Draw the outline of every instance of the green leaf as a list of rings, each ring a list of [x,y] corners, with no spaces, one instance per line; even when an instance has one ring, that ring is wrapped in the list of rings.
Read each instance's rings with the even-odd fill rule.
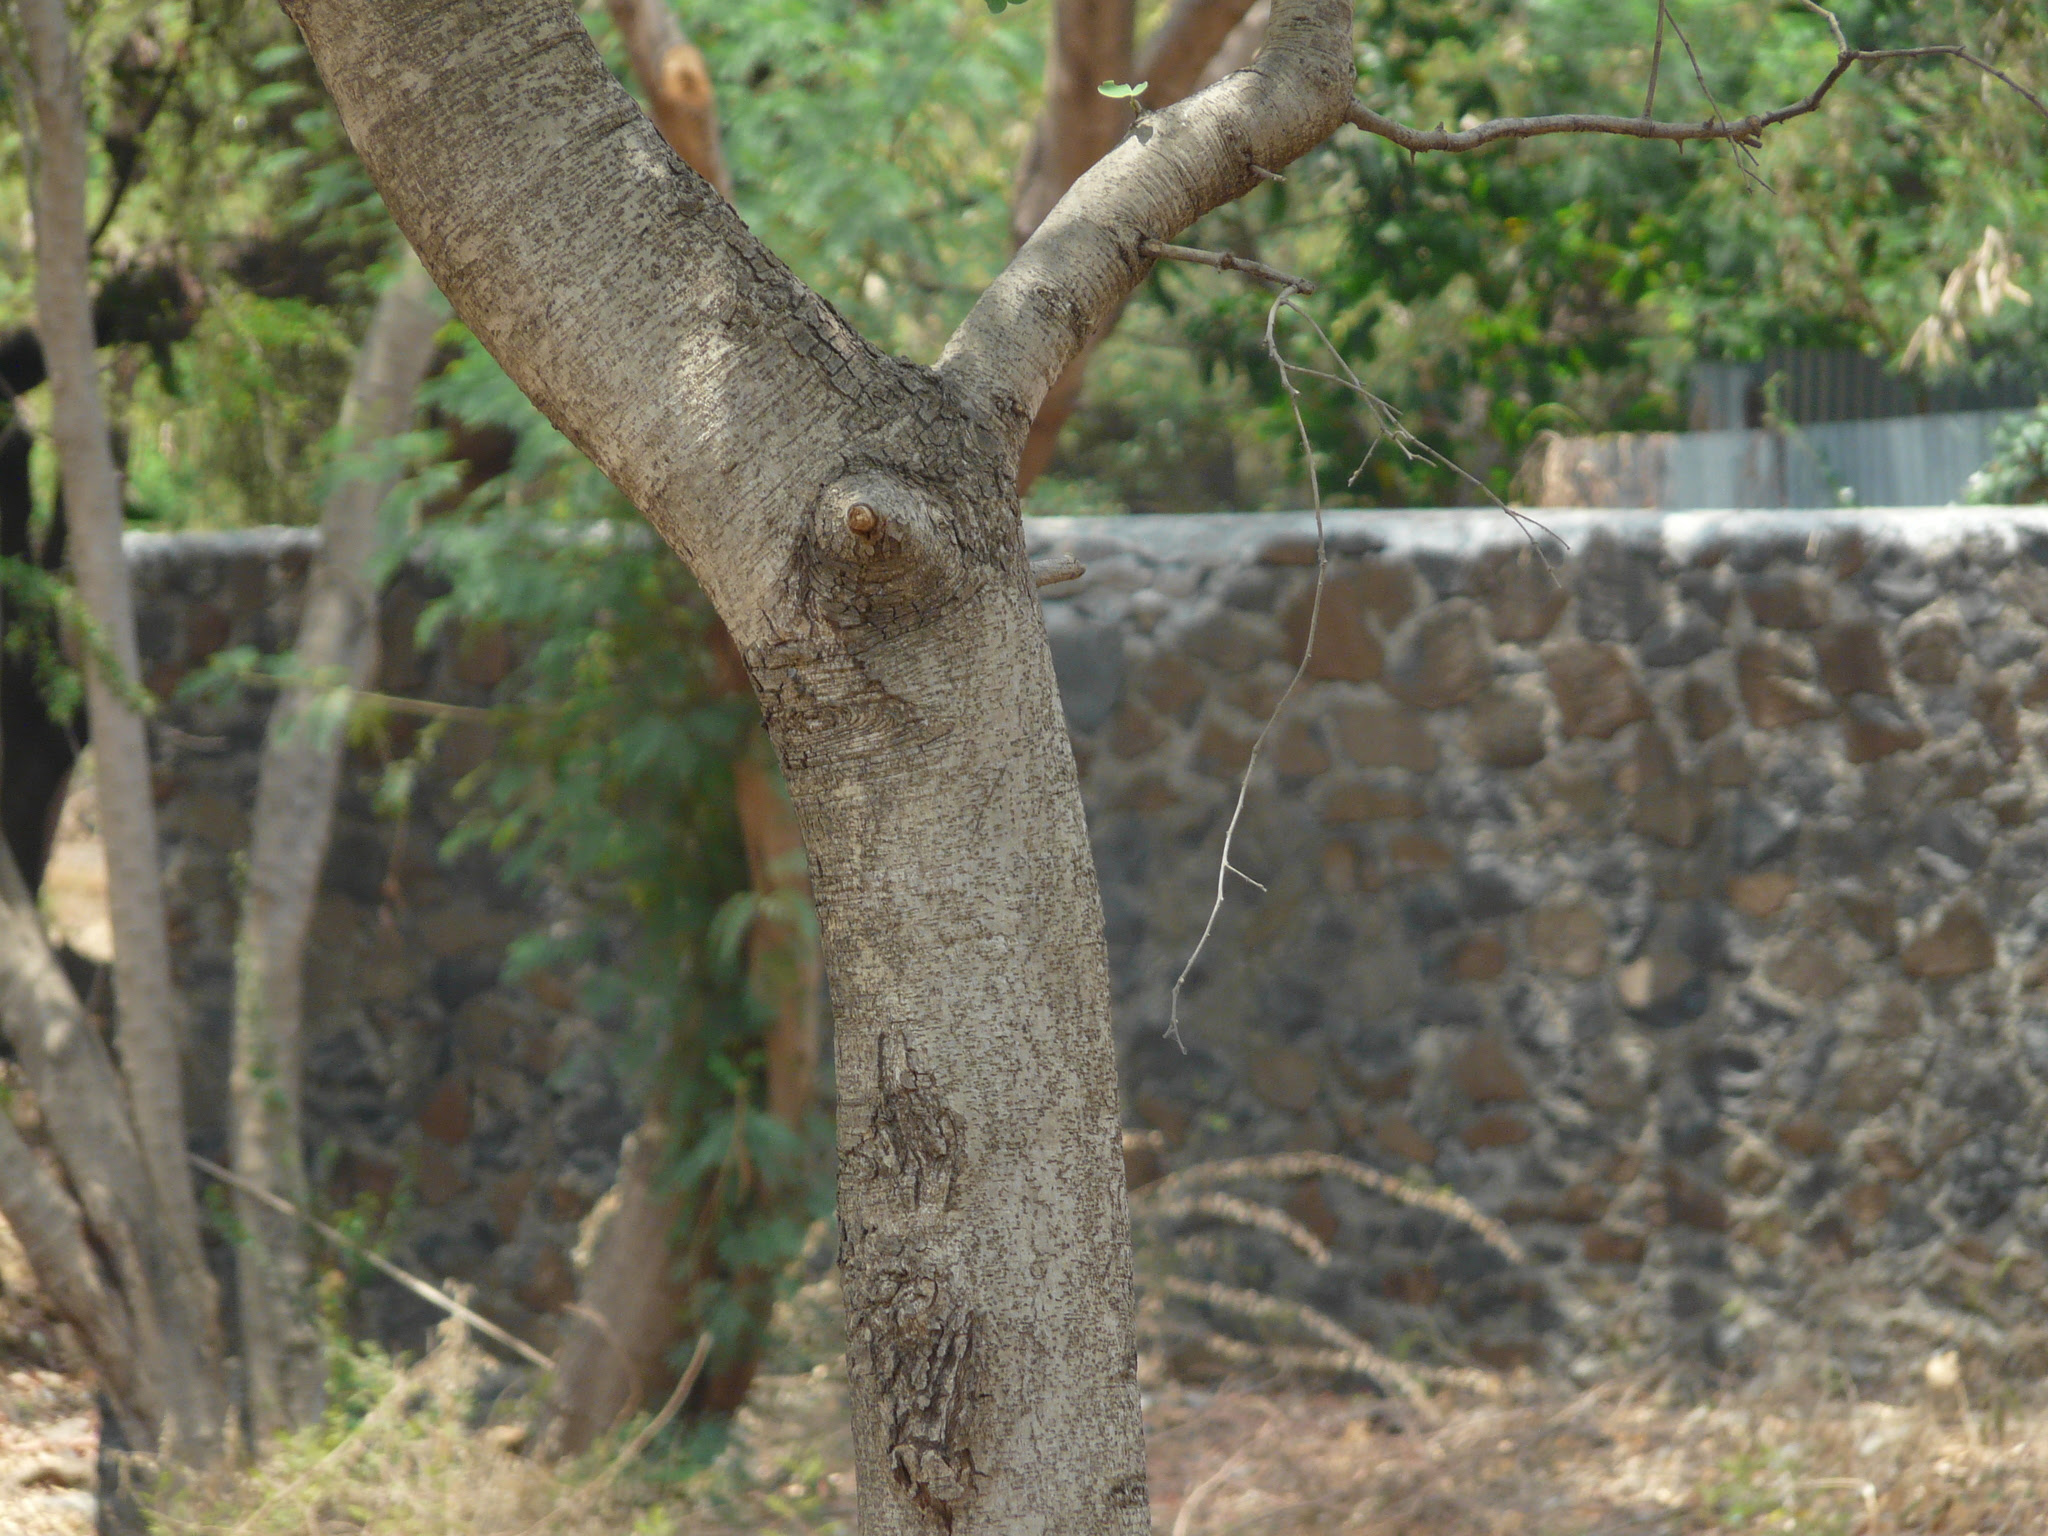
[[[1105,81],[1098,88],[1099,94],[1110,99],[1134,99],[1140,97],[1149,85],[1149,81],[1141,81],[1130,84],[1122,84],[1112,81]]]

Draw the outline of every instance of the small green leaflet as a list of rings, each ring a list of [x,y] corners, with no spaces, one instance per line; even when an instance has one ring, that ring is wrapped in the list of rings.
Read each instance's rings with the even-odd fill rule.
[[[1122,84],[1112,81],[1105,81],[1098,87],[1099,95],[1114,99],[1134,99],[1142,95],[1149,85],[1149,81],[1141,81],[1131,84]]]
[[[1023,4],[1025,0],[985,0],[988,9],[992,14],[1000,15],[1008,8]]]

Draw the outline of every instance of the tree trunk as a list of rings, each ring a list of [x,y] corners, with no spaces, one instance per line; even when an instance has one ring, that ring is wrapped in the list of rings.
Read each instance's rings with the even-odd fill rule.
[[[138,673],[132,600],[122,542],[122,501],[96,378],[84,209],[88,151],[79,65],[63,0],[20,0],[17,10],[34,83],[37,310],[53,401],[51,434],[65,491],[73,567],[80,597],[105,634],[118,678],[89,661],[86,686],[109,871],[109,897],[114,934],[118,1043],[127,1101],[155,1205],[155,1228],[143,1240],[168,1259],[164,1293],[155,1296],[173,1378],[163,1383],[166,1419],[179,1454],[203,1462],[220,1446],[226,1408],[214,1285],[201,1253],[197,1208],[187,1167],[176,997],[172,988],[147,745],[143,722],[127,701]]]
[[[64,1235],[69,1220],[59,1205],[23,1187],[21,1218],[50,1237],[45,1248],[26,1247],[39,1281],[77,1327],[137,1446],[193,1455],[197,1428],[222,1429],[214,1364],[195,1347],[201,1324],[184,1313],[185,1294],[173,1255],[162,1239],[153,1184],[129,1118],[119,1074],[48,944],[35,904],[8,852],[0,846],[0,1019],[40,1109],[50,1144],[75,1195],[91,1244],[90,1257],[67,1252]],[[127,1323],[101,1316],[86,1267],[116,1291]],[[16,1222],[14,1179],[7,1178],[6,1215]]]
[[[367,169],[444,292],[510,374],[688,561],[732,633],[759,694],[808,849],[837,1033],[842,1248],[862,1532],[1138,1533],[1148,1529],[1128,1232],[1101,912],[1078,789],[1013,486],[1036,406],[1088,335],[1148,271],[1143,241],[1168,238],[1335,132],[1352,102],[1351,7],[1340,0],[1281,0],[1259,65],[1151,118],[1075,184],[969,313],[933,369],[881,355],[766,251],[709,185],[676,158],[606,70],[572,11],[551,0],[287,0]]]
[[[301,1128],[304,947],[331,836],[337,787],[346,746],[340,720],[319,708],[338,686],[362,689],[374,674],[377,656],[376,564],[380,549],[380,510],[397,475],[376,454],[411,421],[443,312],[427,272],[407,251],[400,271],[376,305],[340,415],[341,452],[358,458],[326,499],[294,657],[302,679],[284,689],[268,721],[252,827],[247,884],[238,937],[230,1116],[234,1166],[248,1180],[302,1206],[307,1199]],[[244,1237],[236,1255],[242,1341],[251,1428],[259,1443],[313,1419],[321,1406],[323,1374],[302,1226],[245,1192],[236,1192],[236,1213]]]

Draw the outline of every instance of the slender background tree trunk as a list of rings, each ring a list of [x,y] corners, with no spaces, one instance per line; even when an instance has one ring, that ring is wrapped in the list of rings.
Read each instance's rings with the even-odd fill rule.
[[[373,313],[339,417],[339,480],[323,506],[318,546],[293,657],[300,679],[285,688],[270,715],[260,768],[236,958],[230,1121],[236,1172],[302,1207],[307,1197],[301,1130],[304,949],[332,831],[337,787],[347,744],[342,710],[332,708],[336,690],[366,687],[377,661],[377,568],[382,505],[396,478],[387,446],[410,425],[444,311],[431,280],[409,251]],[[308,1421],[319,1413],[324,1376],[302,1225],[240,1190],[234,1198],[242,1239],[236,1255],[242,1346],[251,1429],[260,1442]]]
[[[52,391],[52,427],[68,514],[72,561],[79,595],[103,632],[117,678],[93,658],[86,669],[115,944],[117,1043],[127,1102],[155,1204],[157,1229],[144,1239],[169,1257],[164,1292],[153,1297],[165,1346],[164,1417],[158,1436],[191,1460],[210,1460],[221,1443],[226,1411],[215,1288],[201,1251],[197,1207],[186,1159],[178,1006],[171,979],[145,723],[130,705],[138,674],[133,606],[122,545],[122,501],[96,376],[85,217],[88,148],[79,64],[62,0],[21,0],[17,7],[34,87],[38,320]]]

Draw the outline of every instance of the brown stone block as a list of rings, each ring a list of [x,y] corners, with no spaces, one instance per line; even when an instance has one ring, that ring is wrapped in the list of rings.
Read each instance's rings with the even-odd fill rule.
[[[1507,946],[1497,933],[1482,931],[1468,936],[1459,946],[1451,958],[1449,969],[1454,979],[1470,982],[1483,982],[1495,980],[1505,972],[1509,957]]]
[[[1851,696],[1843,714],[1844,753],[1852,765],[1874,762],[1900,752],[1915,750],[1925,743],[1925,733],[1898,702],[1868,693]]]
[[[1547,751],[1545,728],[1546,707],[1542,701],[1519,690],[1498,683],[1482,692],[1469,706],[1465,746],[1472,757],[1485,766],[1510,769],[1528,767],[1541,760]]]
[[[1350,699],[1334,703],[1328,715],[1339,746],[1354,764],[1367,768],[1382,767],[1427,772],[1437,767],[1437,746],[1423,716],[1398,704],[1383,701]]]
[[[1870,944],[1879,958],[1887,957],[1897,951],[1897,909],[1890,896],[1849,884],[1835,886],[1833,893],[1837,906],[1853,930]]]
[[[1239,729],[1211,719],[1204,724],[1194,747],[1194,760],[1200,770],[1209,775],[1233,778],[1241,774],[1249,761],[1255,738],[1255,732]]]
[[[232,627],[229,615],[214,604],[200,604],[189,613],[184,624],[183,659],[188,665],[196,665],[205,661],[225,646],[230,639]]]
[[[1681,708],[1690,735],[1697,741],[1708,741],[1717,735],[1734,721],[1734,710],[1721,689],[1711,681],[1698,677],[1687,677],[1681,693]]]
[[[1466,1126],[1460,1133],[1460,1138],[1469,1149],[1476,1151],[1522,1144],[1533,1136],[1530,1128],[1520,1117],[1504,1112],[1495,1112],[1481,1116]]]
[[[1326,1245],[1334,1241],[1340,1229],[1339,1219],[1331,1208],[1324,1193],[1321,1179],[1307,1179],[1297,1184],[1284,1206],[1285,1211]]]
[[[1135,1096],[1134,1106],[1139,1114],[1164,1137],[1169,1148],[1177,1148],[1184,1144],[1193,1119],[1192,1112],[1185,1107],[1150,1091],[1141,1091]]]
[[[1901,965],[1906,974],[1920,979],[1935,980],[1950,979],[1991,969],[1997,958],[1996,941],[1981,905],[1971,896],[1965,895],[1953,901],[1922,927],[1901,951]]]
[[[1646,1239],[1640,1234],[1615,1230],[1604,1226],[1594,1226],[1587,1229],[1582,1238],[1582,1252],[1587,1262],[1604,1265],[1635,1266],[1642,1264],[1647,1248]]]
[[[1566,736],[1607,740],[1628,723],[1651,718],[1651,706],[1626,653],[1619,645],[1564,639],[1544,648],[1543,658],[1551,688],[1559,710],[1561,731]]]
[[[1918,615],[1906,624],[1899,637],[1898,664],[1900,672],[1913,681],[1924,685],[1945,686],[1954,683],[1960,674],[1965,648],[1964,636],[1955,621],[1942,613]]]
[[[1323,1074],[1318,1064],[1305,1053],[1290,1047],[1258,1051],[1248,1063],[1248,1079],[1253,1092],[1271,1107],[1296,1115],[1304,1113],[1313,1105],[1319,1092]]]
[[[1399,625],[1416,606],[1416,580],[1412,569],[1404,564],[1369,559],[1361,562],[1352,577],[1362,603],[1378,620],[1383,628],[1389,630]]]
[[[1703,770],[1706,783],[1713,788],[1738,788],[1749,784],[1753,777],[1753,768],[1745,742],[1740,735],[1725,736],[1710,745],[1704,755]]]
[[[1528,948],[1535,968],[1581,978],[1591,978],[1605,967],[1607,947],[1607,919],[1601,908],[1589,898],[1548,901],[1531,911],[1528,921]]]
[[[1393,1157],[1422,1166],[1432,1165],[1438,1156],[1435,1145],[1420,1133],[1404,1115],[1394,1114],[1382,1118],[1375,1128],[1374,1139],[1379,1148]]]
[[[457,1146],[466,1141],[473,1130],[473,1112],[469,1084],[459,1076],[452,1075],[440,1081],[415,1119],[425,1136],[450,1146]]]
[[[1167,738],[1168,732],[1156,715],[1131,702],[1126,702],[1118,706],[1110,721],[1106,743],[1111,753],[1120,758],[1129,759],[1143,756],[1156,748]]]
[[[1473,563],[1472,587],[1486,604],[1493,634],[1502,641],[1530,643],[1548,636],[1569,601],[1569,592],[1527,546],[1498,548],[1481,556]]]
[[[1387,866],[1398,876],[1436,872],[1452,867],[1456,861],[1455,855],[1443,842],[1426,834],[1411,832],[1399,832],[1390,837],[1386,845]]]
[[[1325,583],[1321,611],[1317,618],[1314,651],[1304,675],[1312,679],[1369,682],[1380,678],[1384,665],[1384,649],[1369,624],[1357,574],[1331,576]],[[1299,662],[1307,637],[1313,597],[1312,588],[1306,588],[1287,603],[1283,616],[1289,662]]]
[[[1187,713],[1206,695],[1207,685],[1201,673],[1183,657],[1171,652],[1154,655],[1139,671],[1136,683],[1137,693],[1151,708],[1164,715],[1185,720]]]
[[[1452,1062],[1450,1070],[1453,1083],[1475,1104],[1524,1101],[1531,1097],[1528,1084],[1503,1040],[1493,1033],[1484,1033],[1474,1038]]]
[[[1722,1171],[1724,1179],[1732,1186],[1751,1196],[1765,1195],[1780,1182],[1784,1173],[1784,1164],[1769,1148],[1752,1136],[1744,1134],[1725,1157]]]
[[[1673,1167],[1665,1169],[1665,1209],[1670,1222],[1709,1232],[1726,1232],[1730,1224],[1730,1215],[1726,1200],[1718,1191],[1693,1179],[1681,1169]]]
[[[1855,979],[1839,954],[1837,945],[1823,934],[1807,934],[1796,940],[1771,961],[1765,969],[1766,979],[1794,996],[1821,1001],[1837,996]]]
[[[1894,692],[1894,680],[1881,632],[1876,624],[1865,619],[1830,625],[1817,635],[1814,642],[1821,681],[1837,699],[1846,699],[1858,692],[1888,696]]]
[[[1433,1267],[1426,1264],[1400,1267],[1388,1271],[1381,1279],[1381,1292],[1387,1299],[1404,1304],[1423,1307],[1433,1306],[1442,1296],[1442,1282]]]
[[[1133,811],[1143,814],[1162,811],[1181,804],[1182,796],[1161,773],[1147,771],[1136,774],[1110,794],[1109,803],[1112,809]]]
[[[1434,710],[1452,707],[1474,698],[1492,679],[1492,645],[1479,610],[1467,599],[1451,599],[1425,612],[1410,623],[1388,665],[1385,685],[1394,696],[1418,708]]]
[[[1695,847],[1713,812],[1713,801],[1708,790],[1686,778],[1673,778],[1647,785],[1636,797],[1630,820],[1631,828],[1672,848],[1687,849]]]
[[[1312,777],[1327,771],[1332,760],[1314,724],[1306,721],[1286,721],[1276,732],[1271,744],[1272,762],[1277,772],[1290,777]]]
[[[1736,910],[1753,919],[1768,920],[1780,912],[1798,888],[1798,878],[1786,871],[1764,871],[1737,875],[1730,878],[1727,885],[1727,900]]]
[[[1912,1085],[1915,1075],[1907,1062],[1895,1053],[1870,1053],[1852,1070],[1845,1073],[1836,1098],[1837,1109],[1845,1115],[1862,1117],[1879,1114],[1899,1100]]]
[[[1796,1155],[1807,1158],[1818,1157],[1832,1152],[1837,1144],[1833,1131],[1822,1117],[1812,1112],[1801,1112],[1788,1118],[1777,1127],[1775,1133],[1779,1142]]]
[[[1770,629],[1803,631],[1818,629],[1827,622],[1831,612],[1832,585],[1824,576],[1809,568],[1802,567],[1793,570],[1769,573],[1746,584],[1744,596],[1757,625]]]
[[[2004,762],[2011,763],[2018,757],[2022,744],[2019,709],[2012,691],[2004,682],[1992,677],[1980,683],[1973,693],[1973,713],[1984,728],[1986,736]]]
[[[1750,722],[1760,729],[1779,729],[1831,715],[1835,707],[1827,695],[1810,681],[1814,669],[1802,650],[1790,642],[1771,635],[1746,642],[1736,653],[1737,688]]]
[[[1138,1132],[1126,1129],[1122,1135],[1121,1146],[1127,1190],[1136,1190],[1158,1181],[1166,1173],[1162,1153],[1163,1137],[1157,1132]]]

